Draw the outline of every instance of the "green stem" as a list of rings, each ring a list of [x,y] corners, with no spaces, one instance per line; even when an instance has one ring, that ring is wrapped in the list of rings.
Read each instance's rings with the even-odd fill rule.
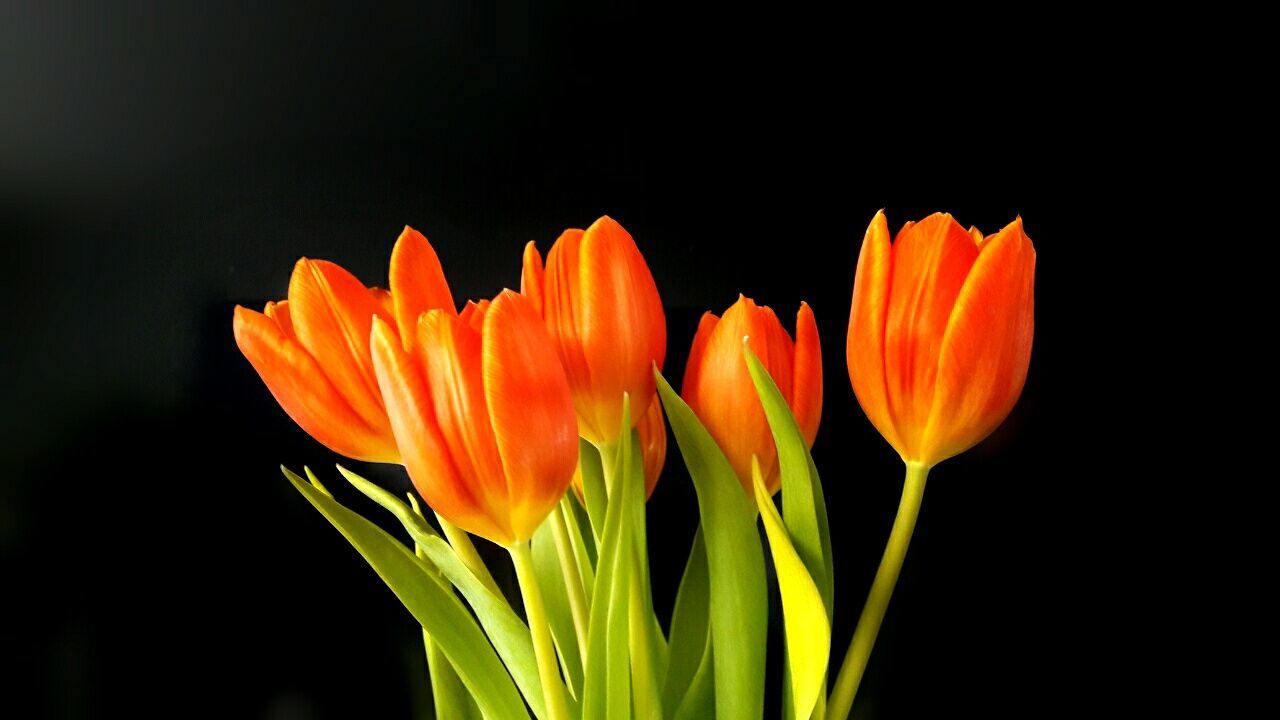
[[[563,690],[555,648],[552,639],[541,592],[537,583],[529,541],[519,541],[509,547],[519,583],[532,636],[534,649],[548,714],[547,720],[568,720],[569,716]]]
[[[845,720],[848,716],[899,575],[919,512],[929,468],[923,465],[908,462],[900,504],[884,554],[828,702],[826,720]]]
[[[549,520],[551,524],[557,551],[566,587],[572,617],[577,638],[578,649],[584,665],[586,661],[586,643],[588,628],[588,615],[589,611],[583,581],[564,517],[561,511],[563,506],[552,511]]]
[[[467,532],[449,522],[441,515],[437,514],[437,519],[450,544],[463,563],[482,584],[499,598],[504,598],[503,594],[472,542]]]

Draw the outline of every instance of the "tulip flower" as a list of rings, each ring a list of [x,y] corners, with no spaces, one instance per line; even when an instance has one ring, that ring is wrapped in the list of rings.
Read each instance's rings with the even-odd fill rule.
[[[772,310],[740,295],[738,301],[719,318],[708,311],[702,318],[692,345],[681,393],[724,452],[747,491],[753,493],[751,466],[753,456],[758,457],[769,493],[777,493],[781,484],[775,442],[746,364],[743,347],[744,338],[779,387],[795,417],[807,444],[811,447],[818,429],[822,405],[822,372],[819,340],[812,310],[802,301],[797,317],[794,343]]]
[[[861,248],[854,286],[847,347],[848,369],[854,392],[869,419],[907,464],[903,492],[887,545],[829,700],[827,718],[841,720],[848,715],[897,581],[918,516],[928,475],[933,466],[968,449],[989,435],[1008,415],[1021,392],[1027,374],[1032,343],[1035,252],[1019,218],[989,238],[973,228],[967,231],[948,214],[934,214],[917,223],[906,223],[891,245],[886,217],[881,211],[872,220]]]
[[[490,303],[471,304],[459,317],[438,309],[420,316],[414,341],[407,350],[393,326],[379,317],[373,320],[372,340],[375,371],[403,462],[420,494],[437,513],[458,527],[505,546],[529,539],[567,489],[578,458],[576,423],[567,379],[539,317],[526,299],[506,290]]]
[[[662,367],[666,346],[665,316],[654,280],[631,235],[607,215],[585,230],[567,229],[549,251],[545,272],[534,242],[528,244],[523,258],[522,293],[530,298],[541,313],[569,378],[579,425],[579,434],[597,446],[616,444],[622,423],[623,393],[630,394],[632,427],[639,422],[656,394],[652,366]]]
[[[869,419],[906,462],[930,467],[971,447],[991,433],[1012,410],[1026,379],[1032,342],[1035,252],[1019,218],[995,235],[985,237],[975,229],[967,232],[948,214],[934,214],[915,224],[908,222],[891,245],[885,215],[879,212],[868,228],[857,265],[846,357],[853,390]]]
[[[425,237],[406,226],[393,251],[390,276],[392,292],[367,287],[342,267],[330,262],[303,258],[297,262],[289,285],[288,300],[268,303],[261,314],[237,305],[233,325],[237,345],[288,415],[321,444],[340,454],[363,461],[397,463],[400,457],[374,373],[369,344],[371,324],[375,316],[387,320],[439,307],[454,312],[453,302],[438,259]]]
[[[647,500],[652,494],[665,463],[667,446],[666,426],[663,417],[661,403],[655,399],[636,427],[642,455],[645,481],[645,496]],[[572,484],[579,498],[583,498],[583,481],[580,465],[573,475]]]

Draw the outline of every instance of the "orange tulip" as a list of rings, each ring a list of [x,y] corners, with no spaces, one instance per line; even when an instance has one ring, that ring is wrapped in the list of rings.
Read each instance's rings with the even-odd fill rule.
[[[652,494],[665,463],[667,444],[666,428],[660,402],[655,399],[636,427],[641,448],[645,481],[646,501]],[[580,465],[573,474],[572,484],[579,498],[583,498],[583,481]]]
[[[623,393],[630,394],[632,427],[640,420],[656,394],[652,366],[662,367],[666,346],[665,316],[654,280],[632,237],[615,221],[605,215],[585,230],[567,229],[550,250],[545,271],[533,241],[525,249],[521,292],[530,298],[542,314],[570,381],[581,436],[596,445],[616,443],[622,420]]]
[[[819,340],[812,310],[802,301],[797,317],[795,343],[772,310],[740,295],[738,301],[719,318],[708,312],[702,318],[692,345],[681,393],[729,459],[745,488],[752,493],[751,458],[757,456],[765,476],[766,487],[775,494],[780,486],[776,447],[763,409],[750,376],[743,351],[744,338],[779,387],[787,401],[810,448],[817,434],[822,406],[822,372]]]
[[[315,439],[339,454],[365,461],[396,463],[400,458],[377,383],[369,347],[370,326],[375,316],[388,320],[439,306],[453,312],[453,303],[438,260],[426,238],[406,226],[393,251],[390,276],[392,291],[368,288],[346,270],[331,262],[303,258],[296,264],[289,286],[288,300],[268,303],[263,314],[236,306],[233,326],[237,344],[287,414]]]
[[[438,514],[457,526],[507,547],[530,538],[567,489],[577,461],[577,429],[568,381],[540,318],[528,301],[508,289],[490,303],[470,304],[459,317],[434,309],[418,318],[415,342],[407,350],[392,325],[379,317],[373,320],[372,341],[375,371],[404,463],[419,493]]]
[[[985,238],[975,228],[967,232],[948,214],[934,214],[915,224],[907,222],[891,245],[886,217],[880,212],[873,218],[861,248],[854,287],[847,348],[848,369],[854,392],[872,423],[906,462],[930,467],[971,447],[991,433],[1009,413],[1020,394],[1028,370],[1033,334],[1034,246],[1024,232],[1020,217],[996,234]]]

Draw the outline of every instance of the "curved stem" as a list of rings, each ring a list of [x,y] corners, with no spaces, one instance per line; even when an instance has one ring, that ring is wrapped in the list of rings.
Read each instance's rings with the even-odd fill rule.
[[[479,554],[466,531],[454,525],[437,513],[436,517],[444,533],[455,552],[466,567],[492,592],[499,598],[505,597]]]
[[[588,627],[588,608],[583,580],[578,565],[576,555],[573,549],[561,506],[551,512],[549,517],[565,583],[572,617],[577,638],[578,649],[584,663],[586,662],[586,646]]]
[[[863,609],[828,703],[826,720],[845,720],[848,716],[899,575],[919,512],[929,468],[923,465],[908,462],[907,466],[902,497],[889,539],[871,589]]]
[[[547,720],[568,720],[569,716],[559,672],[558,660],[551,635],[541,592],[538,586],[528,541],[519,541],[509,547],[524,601],[527,619],[531,631],[537,665],[548,713]]]

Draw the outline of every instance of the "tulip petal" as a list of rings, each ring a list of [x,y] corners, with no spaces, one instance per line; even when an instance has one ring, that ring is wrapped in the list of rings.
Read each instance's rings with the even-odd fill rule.
[[[809,304],[802,302],[797,316],[791,399],[791,408],[808,446],[812,448],[820,423],[823,400],[822,362],[820,345],[815,318]]]
[[[399,462],[399,455],[389,434],[370,427],[326,377],[314,358],[281,327],[281,318],[289,318],[283,302],[268,306],[269,316],[236,306],[233,327],[237,344],[285,412],[305,431],[326,447],[345,456],[371,462]]]
[[[394,304],[394,315],[401,338],[407,348],[412,348],[417,336],[417,322],[422,313],[435,309],[442,309],[452,314],[457,312],[438,256],[425,236],[407,225],[397,240],[391,256],[389,272],[389,282]]]
[[[437,423],[463,483],[469,487],[487,509],[491,519],[502,526],[502,536],[489,538],[504,545],[514,540],[507,510],[509,491],[491,424],[484,388],[482,335],[458,317],[441,310],[434,310],[421,317],[419,324],[419,347]]]
[[[579,268],[579,253],[584,231],[577,229],[568,229],[556,240],[548,254],[543,299],[544,304],[543,315],[548,331],[556,341],[557,351],[573,391],[573,398],[580,425],[579,433],[588,438],[602,437],[607,429],[598,425],[590,393],[591,375],[579,329],[578,315],[581,295]]]
[[[631,235],[612,218],[603,215],[583,233],[578,266],[581,313],[577,319],[594,397],[596,427],[605,439],[613,439],[621,425],[621,401],[623,392],[630,393],[633,425],[640,419],[657,392],[652,372],[654,364],[661,370],[665,357],[666,341],[665,318],[657,288],[649,269]]]
[[[463,310],[459,315],[460,320],[476,332],[481,332],[483,327],[484,318],[490,305],[489,299],[482,299],[478,302],[469,300]]]
[[[534,241],[530,241],[526,244],[523,256],[520,293],[527,298],[537,313],[542,314],[544,305],[544,281],[545,273],[542,260]]]
[[[682,396],[688,397],[692,388],[698,386],[706,345],[719,321],[717,316],[708,311],[701,318],[690,349],[682,382]]]
[[[941,347],[934,400],[921,451],[923,461],[932,464],[958,454],[982,440],[1004,420],[1020,395],[1028,370],[1034,330],[1034,286],[1035,250],[1018,219],[1000,232],[988,237],[954,304]]]
[[[269,318],[276,322],[283,334],[292,339],[296,339],[288,309],[288,300],[274,302],[268,302],[265,307],[263,313]]]
[[[651,496],[665,463],[667,444],[667,434],[661,404],[655,397],[637,427],[645,475],[646,500]]]
[[[383,312],[373,294],[349,272],[334,263],[303,258],[296,265],[289,285],[289,314],[296,337],[316,361],[325,375],[369,426],[390,434],[370,355],[369,342],[372,317]]]
[[[394,317],[395,312],[394,307],[394,301],[389,290],[375,287],[368,289],[381,311],[380,314],[386,317]]]
[[[517,541],[530,538],[567,489],[576,466],[578,454],[577,424],[567,379],[540,318],[524,298],[507,289],[494,300],[485,316],[482,355],[485,402],[503,472],[506,478],[512,530]]]
[[[459,472],[437,423],[424,369],[418,359],[404,350],[398,333],[389,322],[374,320],[372,334],[372,354],[378,379],[386,402],[387,412],[407,470],[418,491],[431,507],[452,523],[470,532],[490,539],[505,538],[506,532],[491,520],[487,509]]]
[[[868,227],[860,252],[855,276],[847,345],[847,364],[852,387],[863,410],[876,429],[900,454],[903,450],[888,400],[885,364],[885,324],[888,307],[893,256],[887,219],[881,210],[875,216]]]
[[[974,240],[949,214],[934,214],[902,231],[894,243],[884,341],[886,381],[891,410],[905,457],[918,457],[925,429],[933,403],[934,385],[943,338],[956,299],[979,252]]]
[[[727,457],[745,488],[750,488],[752,455],[758,455],[770,481],[778,480],[776,452],[762,407],[755,392],[742,349],[744,337],[754,353],[766,363],[776,362],[777,356],[766,316],[751,299],[740,295],[738,301],[726,311],[711,331],[700,353],[699,368],[691,384],[686,380],[685,398]],[[791,351],[788,347],[784,360],[785,369],[770,367],[771,374],[780,387],[791,388]],[[777,375],[785,375],[785,383]]]

